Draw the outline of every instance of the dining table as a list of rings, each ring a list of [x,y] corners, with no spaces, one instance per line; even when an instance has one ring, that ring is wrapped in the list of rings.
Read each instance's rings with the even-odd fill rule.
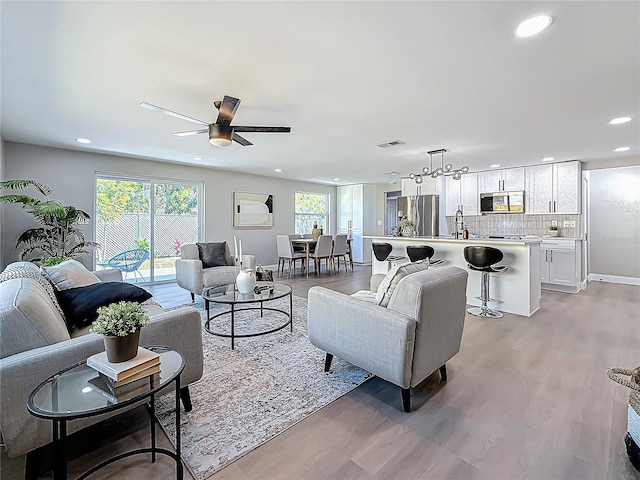
[[[310,252],[314,249],[318,241],[311,238],[300,238],[298,239],[291,239],[291,243],[293,247],[304,247],[306,256],[306,275],[308,279],[309,274]],[[347,238],[348,253],[349,257],[350,265],[353,272],[353,262],[351,244],[351,238]]]

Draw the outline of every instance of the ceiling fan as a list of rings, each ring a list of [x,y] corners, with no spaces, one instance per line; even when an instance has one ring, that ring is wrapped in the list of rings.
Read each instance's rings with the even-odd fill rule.
[[[140,106],[188,121],[209,127],[204,129],[173,133],[173,135],[180,136],[184,136],[209,133],[209,142],[213,145],[219,147],[226,147],[234,141],[244,146],[254,145],[249,141],[237,133],[242,133],[246,132],[289,133],[292,129],[288,127],[250,126],[240,126],[230,125],[233,118],[240,103],[240,99],[224,95],[222,102],[215,100],[214,105],[219,111],[217,119],[215,123],[209,123],[156,106],[145,102],[141,102]]]

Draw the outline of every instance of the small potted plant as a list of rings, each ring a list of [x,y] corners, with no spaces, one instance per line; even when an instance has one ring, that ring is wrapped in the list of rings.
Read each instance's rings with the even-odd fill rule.
[[[108,362],[119,363],[134,358],[137,354],[141,328],[149,323],[149,315],[139,303],[122,301],[97,309],[98,317],[92,324],[91,331],[95,333],[103,335]]]
[[[406,220],[402,220],[401,225],[401,235],[407,237],[411,237],[416,236],[416,225],[413,221],[405,219]]]
[[[548,230],[548,232],[549,236],[556,237],[558,236],[558,226],[556,225],[551,225]]]

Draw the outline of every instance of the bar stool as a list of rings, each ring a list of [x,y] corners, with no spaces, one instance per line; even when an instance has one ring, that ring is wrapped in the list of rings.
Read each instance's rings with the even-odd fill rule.
[[[378,261],[382,262],[384,261],[388,261],[390,262],[404,259],[406,257],[394,255],[390,255],[393,248],[390,243],[384,243],[372,242],[372,247],[374,255]]]
[[[426,245],[406,245],[406,251],[408,256],[411,262],[414,262],[426,259],[428,258],[430,266],[435,266],[443,263],[443,259],[432,259],[435,252],[434,248],[430,246]]]
[[[489,273],[500,273],[506,271],[508,267],[504,266],[492,266],[504,259],[502,251],[496,248],[485,246],[468,246],[464,248],[464,256],[469,268],[473,270],[482,272],[481,283],[481,297],[475,297],[482,301],[481,307],[472,307],[467,309],[467,312],[473,315],[488,318],[499,318],[504,315],[500,312],[489,309],[487,305],[487,301],[493,301],[489,295]]]

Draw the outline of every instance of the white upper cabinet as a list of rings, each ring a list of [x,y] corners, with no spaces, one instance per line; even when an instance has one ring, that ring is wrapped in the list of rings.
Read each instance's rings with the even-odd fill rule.
[[[438,194],[438,184],[436,179],[429,177],[423,177],[422,176],[423,180],[422,184],[416,184],[415,180],[407,178],[402,179],[402,196],[430,195],[434,194]]]
[[[518,167],[509,169],[495,170],[480,172],[477,174],[478,178],[478,193],[489,193],[501,191],[519,191],[524,190],[525,184],[525,171],[524,167]]]
[[[564,214],[580,214],[582,198],[581,191],[581,163],[577,161],[553,164],[553,174],[554,178],[553,183],[553,213]]]
[[[561,214],[581,214],[581,165],[579,161],[572,161],[540,166],[526,167],[525,204],[525,213],[534,214],[556,213]]]
[[[461,180],[455,180],[449,176],[445,177],[445,216],[454,216],[457,210],[460,209],[464,215],[470,216],[479,214],[479,207],[478,202],[479,198],[478,189],[478,173],[468,173],[462,175]]]

